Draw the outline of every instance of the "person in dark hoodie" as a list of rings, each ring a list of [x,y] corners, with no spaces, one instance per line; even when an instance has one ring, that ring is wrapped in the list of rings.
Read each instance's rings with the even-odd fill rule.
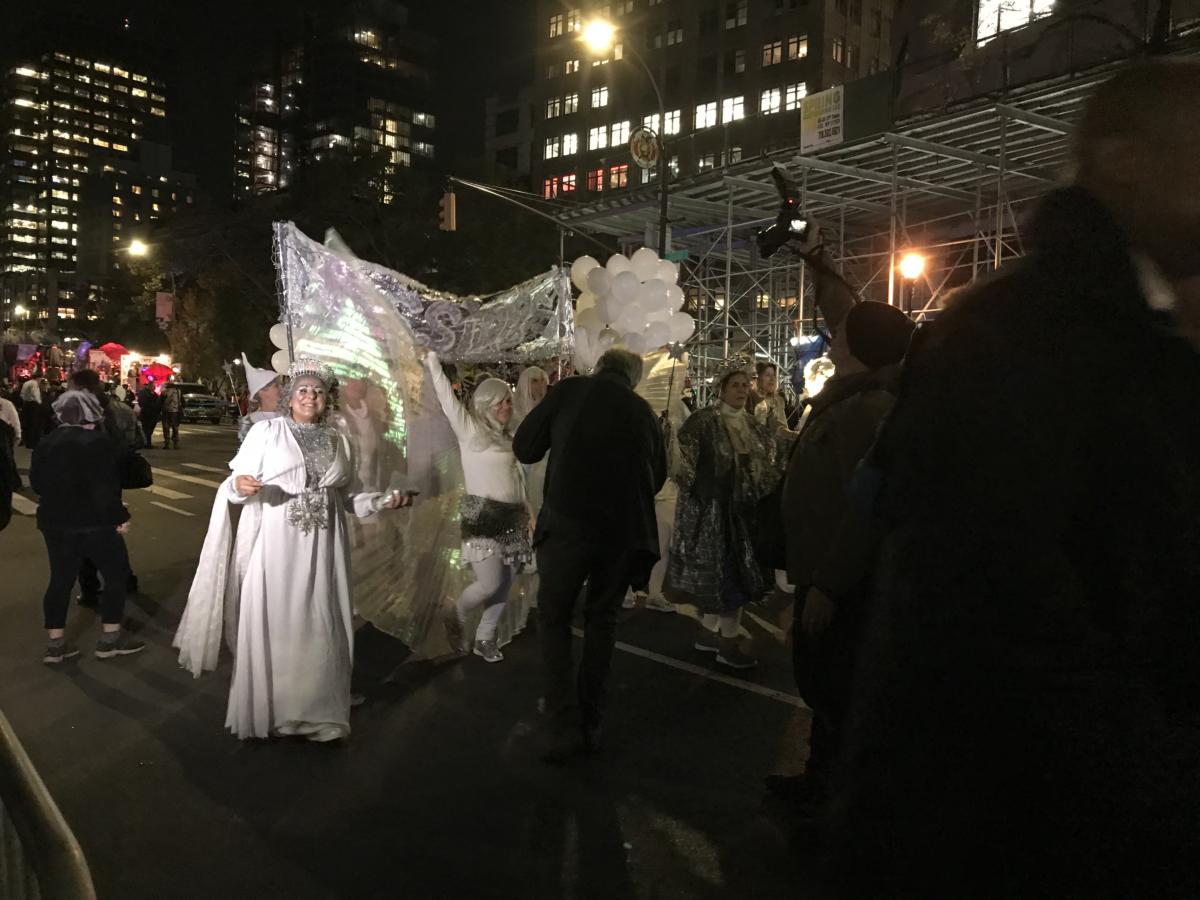
[[[803,777],[772,777],[767,780],[770,790],[802,803],[820,804],[827,794],[829,773],[846,709],[854,651],[857,645],[869,572],[856,566],[845,572],[841,556],[831,557],[830,542],[844,527],[854,527],[858,517],[850,496],[852,476],[873,443],[880,425],[894,404],[901,363],[915,326],[900,309],[876,301],[854,304],[833,331],[829,356],[836,373],[815,397],[789,461],[782,498],[788,579],[796,588],[797,606],[793,623],[793,657],[797,686],[813,712],[810,754]]]
[[[1133,898],[1194,897],[1200,889],[1200,398],[1200,354],[1188,340],[1200,281],[1200,63],[1159,60],[1125,66],[1089,98],[1075,138],[1076,182],[1045,197],[1026,235],[1031,254],[964,292],[911,342],[897,402],[870,455],[877,482],[872,509],[887,528],[829,806],[832,897]]]
[[[105,578],[106,586],[101,603],[102,631],[94,651],[97,658],[104,659],[138,653],[145,645],[129,636],[122,627],[129,564],[122,535],[128,530],[130,515],[122,502],[116,452],[108,439],[98,428],[104,417],[99,401],[89,391],[68,390],[54,403],[54,412],[61,425],[40,441],[32,456],[30,481],[39,498],[37,522],[45,540],[50,564],[50,581],[42,601],[48,643],[42,661],[53,666],[79,654],[78,649],[65,641],[64,632],[72,587],[84,558],[93,559]]]

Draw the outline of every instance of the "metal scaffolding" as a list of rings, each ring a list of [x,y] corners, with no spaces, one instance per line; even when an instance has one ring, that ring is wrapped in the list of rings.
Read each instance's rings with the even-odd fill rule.
[[[815,319],[805,265],[780,253],[770,260],[759,259],[753,238],[757,229],[775,221],[779,200],[769,173],[776,162],[785,166],[800,189],[803,210],[820,222],[830,256],[863,296],[900,306],[919,318],[935,313],[948,290],[969,282],[1025,251],[1021,225],[1026,207],[1061,181],[1069,159],[1069,136],[1087,95],[1109,73],[1102,71],[1009,94],[1003,101],[981,100],[952,111],[911,118],[895,124],[891,130],[812,155],[786,150],[673,184],[669,201],[673,249],[688,251],[681,280],[699,327],[690,345],[694,383],[701,389],[721,361],[734,353],[755,355],[791,369],[790,338],[810,331]],[[652,186],[612,199],[598,198],[559,212],[559,221],[582,229],[616,236],[628,249],[642,243],[647,223],[656,216],[657,192]],[[897,260],[907,251],[918,251],[928,259],[924,272],[915,283],[906,283],[897,272]]]

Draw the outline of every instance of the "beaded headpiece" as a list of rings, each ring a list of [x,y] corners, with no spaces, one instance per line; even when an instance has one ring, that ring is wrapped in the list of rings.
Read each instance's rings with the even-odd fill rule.
[[[294,380],[302,376],[309,376],[317,378],[328,388],[335,379],[334,371],[326,364],[313,358],[299,357],[291,363],[288,373],[290,379]]]
[[[715,383],[719,386],[725,382],[732,375],[738,373],[745,374],[752,379],[755,368],[754,358],[744,355],[736,355],[727,358],[721,362]]]

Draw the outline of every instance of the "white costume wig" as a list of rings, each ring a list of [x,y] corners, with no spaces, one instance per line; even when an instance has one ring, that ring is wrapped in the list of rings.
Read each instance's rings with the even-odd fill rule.
[[[511,395],[511,389],[507,383],[497,378],[487,378],[476,387],[471,399],[471,413],[494,437],[496,443],[511,444],[511,437],[507,428],[496,419],[492,412],[492,407]]]
[[[533,366],[523,370],[519,377],[513,403],[513,421],[518,424],[534,409],[538,402],[532,396],[532,383],[539,379],[548,386],[548,377],[545,371],[539,367]]]

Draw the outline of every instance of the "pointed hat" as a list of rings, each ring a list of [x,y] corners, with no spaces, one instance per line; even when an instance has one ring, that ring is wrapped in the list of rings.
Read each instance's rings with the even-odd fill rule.
[[[263,388],[280,377],[275,371],[255,368],[248,360],[243,351],[242,358],[249,392],[252,399]]]

